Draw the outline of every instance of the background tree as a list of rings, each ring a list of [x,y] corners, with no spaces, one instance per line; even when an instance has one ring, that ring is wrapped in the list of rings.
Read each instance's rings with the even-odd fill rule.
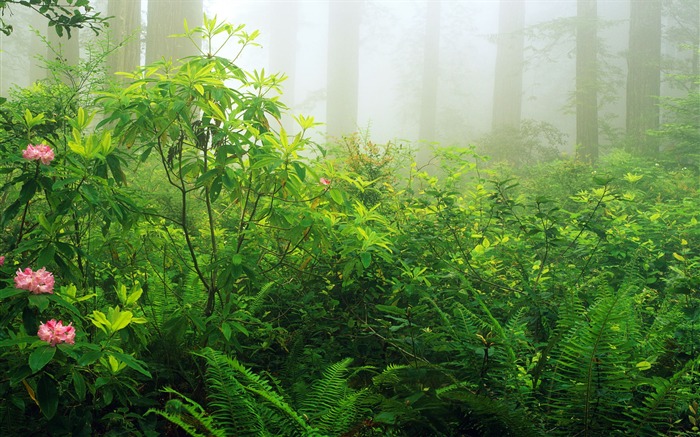
[[[629,151],[645,155],[654,155],[658,153],[658,144],[657,137],[649,135],[649,131],[659,129],[659,113],[658,98],[661,93],[660,71],[661,53],[661,0],[656,0],[630,1],[630,24],[628,62],[626,112],[626,130],[628,138],[627,147]]]
[[[427,1],[426,26],[426,31],[424,45],[421,112],[419,135],[420,139],[426,141],[432,141],[436,140],[436,119],[438,88],[439,62],[441,19],[441,1]]]
[[[196,54],[197,50],[193,47],[191,42],[183,38],[170,38],[169,35],[182,34],[184,20],[187,19],[189,29],[202,25],[203,0],[183,0],[175,2],[167,0],[150,0],[148,4],[146,44],[146,63],[151,63],[157,61],[163,57],[176,59]]]
[[[269,63],[272,73],[283,73],[287,76],[287,80],[283,84],[285,104],[292,106],[294,102],[295,74],[297,59],[297,53],[299,46],[298,36],[299,22],[299,2],[295,0],[278,3],[274,2],[269,5],[270,11],[269,17],[272,23],[270,31],[269,56]]]
[[[577,155],[585,161],[594,162],[598,159],[598,107],[597,98],[598,82],[597,77],[598,73],[597,50],[598,43],[597,38],[597,0],[577,0],[576,46],[576,92],[575,96],[576,112],[576,137]]]
[[[353,132],[357,129],[357,120],[359,81],[359,31],[363,6],[362,2],[338,1],[329,3],[329,25],[328,52],[327,77],[327,105],[326,110],[327,136],[336,137]]]
[[[497,50],[495,70],[495,79],[493,105],[492,130],[497,130],[503,128],[513,128],[517,130],[520,124],[522,103],[522,85],[524,54],[524,35],[522,31],[525,17],[525,1],[517,1],[501,0],[499,11],[499,26],[497,40]]]
[[[131,71],[137,67],[140,63],[141,51],[141,45],[139,31],[141,24],[141,0],[110,0],[108,4],[108,15],[112,17],[110,24],[111,36],[113,44],[119,44],[124,42],[124,45],[114,52],[109,59],[108,72],[113,74],[119,71]]]

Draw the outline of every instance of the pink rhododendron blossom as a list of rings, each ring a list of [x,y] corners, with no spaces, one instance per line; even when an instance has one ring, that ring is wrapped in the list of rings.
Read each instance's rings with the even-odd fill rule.
[[[3,266],[5,261],[5,256],[0,256],[0,266]]]
[[[327,186],[331,184],[331,181],[329,179],[325,178],[320,178],[319,182],[323,185]]]
[[[75,344],[75,330],[71,323],[66,326],[62,325],[62,321],[56,321],[54,318],[40,325],[37,334],[40,339],[46,342],[53,347],[60,343]]]
[[[43,144],[35,145],[29,144],[22,154],[23,158],[30,160],[40,160],[43,165],[49,165],[54,158],[54,152],[51,147]]]
[[[16,288],[29,291],[36,294],[48,293],[52,295],[55,281],[52,273],[49,272],[43,267],[35,272],[28,268],[17,270],[16,275],[14,279]]]

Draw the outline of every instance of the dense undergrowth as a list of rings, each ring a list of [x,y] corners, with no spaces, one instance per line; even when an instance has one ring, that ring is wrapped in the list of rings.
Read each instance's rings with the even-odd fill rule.
[[[315,121],[298,115],[298,131],[286,132],[277,122],[286,109],[277,99],[281,77],[242,71],[233,61],[215,56],[214,34],[249,44],[253,38],[242,29],[206,20],[204,28],[189,31],[185,36],[204,43],[202,56],[150,65],[125,75],[126,85],[107,87],[88,80],[74,80],[83,87],[38,84],[16,92],[0,108],[2,290],[0,294],[0,421],[3,435],[88,435],[525,436],[698,435],[699,410],[700,284],[700,196],[697,170],[672,161],[642,159],[614,150],[593,167],[567,158],[518,169],[493,165],[467,148],[440,148],[433,166],[414,165],[409,152],[393,144],[377,145],[359,134],[341,139],[326,153],[306,138]],[[90,64],[66,74],[95,74]],[[698,148],[688,139],[685,160]]]

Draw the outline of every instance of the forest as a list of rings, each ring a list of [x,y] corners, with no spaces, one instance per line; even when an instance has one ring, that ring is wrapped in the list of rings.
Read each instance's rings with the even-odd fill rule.
[[[11,0],[0,2],[2,72],[0,106],[0,429],[2,436],[514,436],[700,436],[700,4],[684,0],[567,1],[569,15],[545,15],[552,2],[502,0],[489,2],[399,1],[419,16],[420,27],[410,44],[418,49],[410,73],[395,72],[393,85],[404,87],[389,120],[366,111],[371,93],[383,109],[393,97],[363,88],[363,59],[371,58],[368,32],[381,16],[400,21],[389,1],[270,2],[271,37],[245,23],[228,21],[219,1]],[[490,43],[489,81],[473,84],[450,54],[459,37],[450,33],[469,7],[491,8],[495,32],[472,45]],[[322,92],[301,85],[319,71],[299,67],[305,41],[324,50]],[[323,3],[324,36],[309,37],[311,9]],[[263,67],[253,55],[264,40],[271,61]],[[545,60],[563,52],[570,63],[562,70]],[[609,8],[622,8],[624,19],[611,19]],[[488,95],[482,106],[470,86]]]

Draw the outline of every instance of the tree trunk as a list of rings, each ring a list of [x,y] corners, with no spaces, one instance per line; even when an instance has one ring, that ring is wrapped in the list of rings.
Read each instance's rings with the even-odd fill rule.
[[[175,60],[194,55],[198,53],[192,42],[185,38],[171,38],[170,35],[184,33],[184,22],[186,18],[189,28],[202,26],[203,0],[182,0],[178,1],[164,0],[148,0],[148,6],[146,40],[146,63],[150,64],[163,58]]]
[[[524,54],[524,37],[523,30],[525,14],[525,2],[521,0],[500,0],[499,27],[497,39],[497,49],[493,105],[492,130],[496,131],[506,128],[511,128],[517,131],[520,127],[522,102],[522,89]]]
[[[333,1],[329,3],[329,29],[328,48],[326,121],[327,125],[327,136],[332,137],[339,137],[345,134],[349,134],[357,130],[358,91],[359,87],[359,32],[362,9],[362,2]]]
[[[598,132],[597,79],[597,7],[596,0],[577,0],[576,57],[576,134],[577,154],[579,158],[587,162],[595,162],[598,158]]]
[[[269,15],[272,23],[269,47],[269,62],[272,73],[286,74],[287,79],[283,84],[284,93],[282,101],[290,107],[294,105],[296,73],[296,55],[299,48],[298,36],[299,18],[299,3],[295,1],[286,1],[281,3],[274,2],[270,4],[270,10]]]
[[[141,0],[109,0],[108,9],[108,15],[113,17],[110,22],[111,44],[116,45],[126,41],[123,46],[111,54],[108,60],[108,71],[111,75],[117,72],[130,72],[140,65],[141,53],[140,31],[141,25]]]
[[[655,137],[648,135],[647,131],[658,129],[659,125],[659,109],[657,100],[660,92],[661,34],[661,0],[646,0],[642,1],[632,0],[630,4],[630,24],[628,61],[626,115],[626,128],[628,139],[627,147],[630,152],[642,155],[653,156],[658,153],[658,142]]]
[[[419,139],[425,141],[433,141],[437,140],[436,135],[437,100],[439,68],[440,27],[441,2],[428,0],[426,3],[427,8],[426,19],[426,32],[424,50],[420,126],[419,131]]]

